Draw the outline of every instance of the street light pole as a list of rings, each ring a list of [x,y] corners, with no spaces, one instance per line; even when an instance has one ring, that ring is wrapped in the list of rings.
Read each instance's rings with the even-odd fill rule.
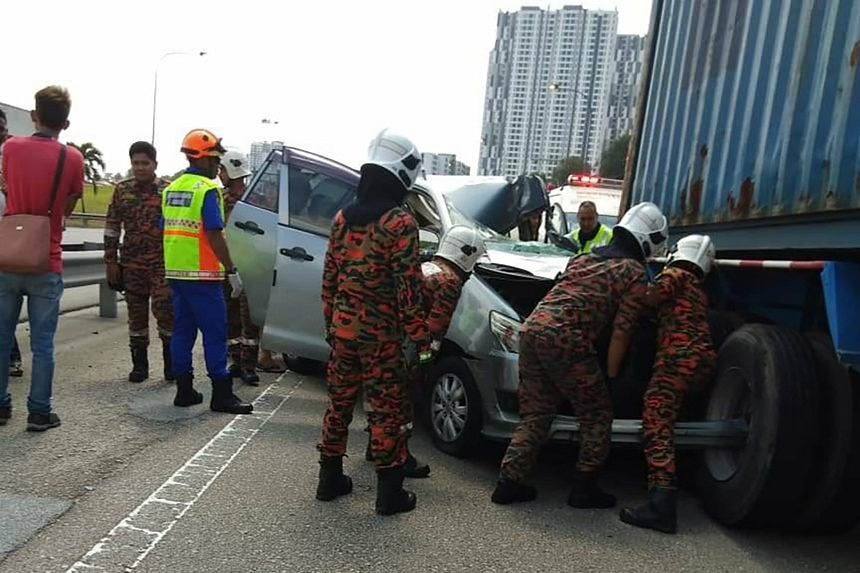
[[[156,67],[154,81],[152,112],[152,120],[151,143],[153,145],[155,144],[156,114],[158,81],[158,74],[159,68],[164,59],[172,55],[203,56],[207,55],[205,51],[201,51],[196,53],[190,52],[174,51],[176,52],[169,52],[162,55]]]

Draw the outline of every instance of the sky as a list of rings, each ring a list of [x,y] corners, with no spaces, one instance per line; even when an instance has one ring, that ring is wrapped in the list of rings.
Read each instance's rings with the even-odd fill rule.
[[[109,173],[128,169],[127,149],[132,142],[151,138],[154,77],[158,71],[155,144],[159,154],[159,172],[168,176],[186,165],[178,147],[189,129],[203,127],[214,131],[227,146],[249,151],[251,141],[278,140],[359,167],[371,138],[386,126],[408,134],[421,152],[454,153],[476,172],[488,61],[495,39],[497,13],[537,5],[558,8],[570,4],[619,12],[619,33],[645,35],[648,30],[652,0],[592,0],[540,3],[503,0],[312,0],[275,3],[258,0],[204,4],[182,0],[150,0],[144,3],[109,0],[76,1],[46,0],[39,2],[3,2],[0,40],[5,47],[0,82],[0,102],[32,110],[34,92],[49,84],[67,86],[72,96],[70,127],[60,138],[65,141],[91,142],[103,152]],[[160,59],[167,52],[206,52],[206,56],[174,55]],[[36,33],[46,38],[34,43]],[[262,124],[265,118],[279,123]]]

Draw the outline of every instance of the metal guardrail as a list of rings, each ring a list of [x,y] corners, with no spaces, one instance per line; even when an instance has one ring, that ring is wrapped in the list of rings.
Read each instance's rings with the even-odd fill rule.
[[[83,250],[81,251],[63,251],[64,283],[64,288],[74,288],[99,284],[99,316],[106,318],[117,318],[117,293],[108,287],[105,273],[104,250]]]
[[[68,219],[72,219],[79,220],[83,222],[104,222],[106,218],[106,214],[104,214],[74,212],[65,218]]]

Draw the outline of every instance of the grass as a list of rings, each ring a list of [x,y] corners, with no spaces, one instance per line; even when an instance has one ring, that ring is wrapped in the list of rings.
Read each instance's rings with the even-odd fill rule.
[[[106,214],[113,192],[113,186],[106,184],[98,185],[95,195],[91,184],[84,187],[83,198],[79,200],[74,210],[75,213],[97,214],[102,215]],[[99,228],[104,226],[103,221],[84,221],[73,218],[69,218],[66,224],[71,227],[86,227]]]

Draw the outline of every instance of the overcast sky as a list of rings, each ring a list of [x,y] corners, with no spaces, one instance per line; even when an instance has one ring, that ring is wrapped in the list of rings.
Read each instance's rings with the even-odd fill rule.
[[[5,1],[0,8],[3,53],[0,101],[31,110],[35,91],[54,82],[68,87],[72,96],[71,126],[62,139],[79,143],[90,141],[103,151],[110,172],[128,169],[127,148],[133,140],[150,140],[154,73],[161,54],[172,51],[208,52],[206,56],[170,56],[159,66],[156,137],[161,173],[171,174],[185,165],[179,149],[182,136],[193,127],[207,127],[223,138],[225,144],[248,150],[251,140],[278,139],[358,167],[369,141],[384,126],[398,127],[412,137],[421,151],[456,154],[467,164],[476,169],[488,56],[494,44],[497,14],[534,3],[503,0],[320,0],[273,2],[247,0],[207,4],[182,0],[150,0],[146,2],[44,0],[40,2]],[[652,0],[583,0],[584,7],[619,11],[619,33],[646,34]],[[279,121],[279,125],[262,125],[263,117]],[[577,2],[550,2],[553,8]]]

